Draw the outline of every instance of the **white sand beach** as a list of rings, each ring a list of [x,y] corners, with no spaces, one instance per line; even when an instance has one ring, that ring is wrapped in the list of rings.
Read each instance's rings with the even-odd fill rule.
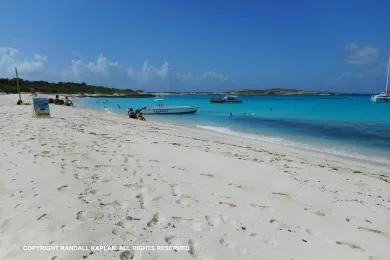
[[[39,119],[32,117],[32,106],[16,106],[17,95],[1,95],[0,100],[0,198],[0,259],[226,259],[362,259],[369,260],[390,259],[390,168],[329,155],[299,150],[269,143],[210,132],[205,130],[173,125],[167,123],[131,120],[124,116],[80,108],[51,105],[51,119]],[[86,245],[86,250],[35,250],[32,246]],[[129,247],[113,250],[91,250],[94,245],[123,245]],[[157,246],[182,246],[182,250],[170,250],[175,247],[156,248]],[[131,246],[140,246],[137,251]]]

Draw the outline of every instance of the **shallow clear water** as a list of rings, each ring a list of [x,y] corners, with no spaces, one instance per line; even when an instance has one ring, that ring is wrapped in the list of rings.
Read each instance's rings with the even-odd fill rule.
[[[390,164],[390,103],[372,103],[369,96],[357,95],[322,96],[315,95],[311,96],[242,96],[243,104],[217,104],[209,103],[210,96],[165,96],[165,105],[190,105],[199,107],[199,111],[195,114],[183,115],[170,115],[146,116],[151,120],[167,120],[179,124],[192,125],[202,128],[234,135],[243,135],[247,137],[320,151],[366,160]],[[153,98],[83,98],[76,101],[80,105],[108,111],[126,114],[128,107],[138,108],[153,105]]]

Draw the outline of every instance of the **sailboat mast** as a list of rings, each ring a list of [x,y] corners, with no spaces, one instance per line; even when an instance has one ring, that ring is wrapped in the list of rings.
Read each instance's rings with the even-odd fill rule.
[[[389,79],[390,65],[390,56],[389,54],[389,59],[387,73],[386,86],[385,90],[385,94],[388,95],[388,87]]]

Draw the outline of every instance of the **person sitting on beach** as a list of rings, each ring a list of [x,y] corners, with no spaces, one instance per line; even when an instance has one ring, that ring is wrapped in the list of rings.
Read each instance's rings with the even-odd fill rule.
[[[30,88],[31,96],[36,97],[37,97],[37,93],[34,88]]]
[[[129,108],[128,112],[129,118],[131,118],[136,119],[137,118],[137,114],[133,111],[133,108]]]
[[[73,106],[73,102],[67,98],[69,97],[67,96],[66,95],[64,105],[67,106]]]
[[[143,117],[142,112],[138,112],[140,113],[137,113],[137,119],[140,120],[145,121],[147,120]]]
[[[64,101],[60,99],[59,100],[59,95],[56,95],[55,99],[54,100],[54,104],[59,105],[63,105],[64,103]]]
[[[54,101],[55,104],[58,104],[60,99],[59,100],[59,95],[56,95]]]

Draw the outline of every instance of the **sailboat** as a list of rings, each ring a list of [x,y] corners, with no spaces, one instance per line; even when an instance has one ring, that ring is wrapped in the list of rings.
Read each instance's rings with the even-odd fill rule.
[[[388,64],[387,73],[386,83],[385,92],[383,93],[372,96],[371,98],[373,102],[390,102],[390,97],[388,89],[389,80],[390,64],[390,54],[389,56],[389,60]]]

